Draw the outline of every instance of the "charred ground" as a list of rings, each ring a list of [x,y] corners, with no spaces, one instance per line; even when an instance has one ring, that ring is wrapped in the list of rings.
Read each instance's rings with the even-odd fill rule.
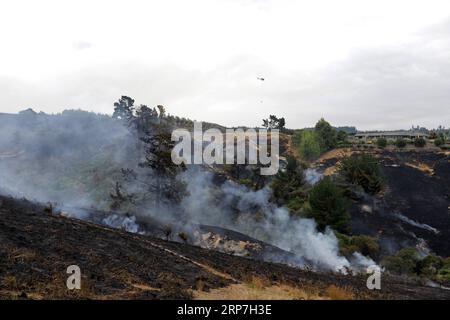
[[[445,257],[450,255],[450,161],[449,153],[426,150],[419,151],[361,150],[356,149],[334,150],[333,155],[320,162],[320,167],[323,172],[334,172],[341,158],[350,153],[369,153],[379,159],[386,183],[385,189],[378,196],[361,195],[358,199],[354,199],[351,211],[352,215],[351,228],[354,234],[366,234],[376,237],[380,242],[383,254],[392,254],[404,247],[420,245],[421,241],[437,254]]]
[[[268,288],[287,288],[313,293],[316,298],[335,298],[340,296],[347,298],[421,298],[450,299],[450,291],[427,287],[417,283],[394,277],[383,278],[382,291],[367,291],[365,276],[347,276],[328,273],[317,273],[275,264],[233,256],[184,244],[129,233],[82,221],[54,215],[47,206],[31,202],[0,196],[0,298],[7,299],[25,298],[38,299],[100,299],[143,299],[192,298],[202,293],[206,296],[217,288],[230,288],[241,285],[251,285],[257,279]],[[78,291],[68,291],[65,286],[67,265],[78,264],[82,271],[82,289]]]

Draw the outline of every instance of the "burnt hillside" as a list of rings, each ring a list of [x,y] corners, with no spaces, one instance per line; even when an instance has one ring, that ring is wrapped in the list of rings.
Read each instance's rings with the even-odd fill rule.
[[[52,214],[50,208],[32,202],[0,196],[0,299],[28,298],[35,299],[47,298],[52,299],[94,298],[101,299],[150,299],[189,298],[207,295],[216,288],[232,288],[257,280],[272,288],[288,288],[313,293],[315,298],[336,298],[336,289],[346,298],[429,298],[450,299],[450,291],[428,287],[396,278],[384,277],[381,291],[377,292],[366,290],[364,276],[347,276],[328,273],[315,273],[277,264],[273,264],[229,255],[192,246],[134,234]],[[78,264],[82,272],[82,289],[78,291],[68,291],[65,286],[67,265]]]
[[[386,181],[386,187],[380,194],[373,196],[365,194],[354,200],[351,210],[352,216],[352,231],[356,234],[366,234],[376,237],[380,242],[383,254],[392,254],[404,247],[413,246],[419,246],[445,257],[450,255],[450,158],[448,153],[425,150],[418,151],[400,151],[376,150],[364,151],[378,158]],[[352,153],[362,153],[358,149],[334,150],[332,156],[322,161],[319,166],[324,173],[335,172],[342,157]]]

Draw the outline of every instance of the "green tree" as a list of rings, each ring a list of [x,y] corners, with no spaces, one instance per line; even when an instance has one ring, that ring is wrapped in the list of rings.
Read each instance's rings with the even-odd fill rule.
[[[287,165],[285,170],[280,170],[274,178],[272,182],[272,186],[273,194],[279,204],[287,204],[290,209],[294,211],[299,210],[306,197],[304,189],[305,184],[303,171],[299,163],[295,157],[289,156],[287,159]]]
[[[331,226],[335,231],[346,233],[349,228],[350,215],[347,210],[348,210],[349,204],[346,198],[344,197],[343,192],[339,187],[335,185],[329,177],[325,177],[312,188],[309,194],[308,203],[307,216],[315,220],[320,230],[324,230],[326,226]]]
[[[315,131],[309,130],[303,130],[297,131],[294,135],[294,143],[297,145],[297,149],[302,159],[309,161],[315,160],[319,157],[321,152],[319,140],[318,136]]]
[[[444,134],[440,133],[434,141],[434,144],[439,147],[445,144],[446,142],[446,138]]]
[[[404,148],[407,144],[406,140],[401,138],[397,138],[399,139],[396,139],[395,143],[396,147],[400,148]]]
[[[131,98],[127,96],[122,96],[119,100],[118,102],[114,103],[114,112],[112,117],[114,118],[121,119],[129,121],[133,118],[134,107],[134,103],[135,101]]]
[[[145,203],[152,200],[157,210],[163,202],[174,204],[179,203],[186,193],[186,185],[178,179],[178,174],[185,169],[184,164],[178,165],[172,162],[171,153],[176,143],[171,140],[171,134],[168,123],[161,121],[165,114],[165,110],[163,106],[158,106],[159,114],[156,108],[150,108],[145,105],[141,105],[137,108],[134,107],[134,100],[126,96],[122,96],[119,102],[115,103],[115,108],[114,117],[125,120],[133,133],[137,136],[138,148],[142,154],[143,160],[138,164],[138,168],[134,169],[122,169],[122,174],[125,181],[128,182],[134,181],[134,193],[129,194],[123,189],[121,184],[117,182],[114,192],[110,194],[114,205],[119,207],[121,202],[129,201],[131,199],[136,203],[140,202]]]
[[[347,143],[348,134],[344,131],[340,130],[337,133],[337,142],[341,144],[343,144]]]
[[[415,147],[422,148],[426,145],[426,140],[424,138],[420,137],[414,140],[414,143]]]
[[[363,154],[361,155],[354,155],[344,158],[339,166],[339,172],[349,183],[361,186],[368,193],[374,194],[382,190],[384,183],[384,178],[377,159],[370,155]]]
[[[385,148],[387,145],[387,140],[384,138],[378,138],[376,144],[377,142],[377,146],[380,148]]]
[[[318,135],[321,148],[321,151],[327,151],[332,149],[336,147],[337,145],[337,133],[335,129],[326,121],[322,118],[316,123],[315,128],[315,130]]]
[[[381,261],[381,265],[386,268],[390,272],[396,274],[408,274],[410,275],[415,273],[417,269],[417,265],[420,260],[420,256],[415,248],[403,248],[394,256],[387,256]]]
[[[283,130],[285,127],[285,118],[283,117],[279,118],[274,115],[270,115],[268,119],[263,119],[263,123],[262,126],[268,129],[276,129]]]
[[[353,255],[353,253],[358,252],[373,259],[377,259],[380,252],[380,248],[379,244],[375,238],[365,235],[358,235],[352,236],[341,234],[337,232],[336,235],[339,241],[339,248],[342,255],[349,257]]]
[[[149,134],[141,138],[146,147],[145,154],[145,160],[139,163],[139,167],[149,169],[151,176],[146,181],[147,191],[152,193],[157,208],[159,208],[162,201],[167,201],[170,203],[179,203],[186,193],[186,188],[185,184],[178,180],[178,174],[185,169],[184,164],[180,165],[174,164],[171,158],[171,152],[174,146],[170,133],[165,131]]]

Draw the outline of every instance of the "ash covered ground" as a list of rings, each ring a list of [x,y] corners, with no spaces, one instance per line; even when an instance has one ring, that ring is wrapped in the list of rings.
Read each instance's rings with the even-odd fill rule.
[[[206,294],[220,288],[228,288],[241,285],[253,286],[255,277],[272,289],[282,287],[314,293],[314,298],[329,299],[334,297],[330,288],[345,288],[346,298],[363,299],[450,299],[450,291],[431,287],[407,279],[385,276],[381,292],[366,289],[366,277],[309,271],[278,264],[269,263],[226,254],[189,245],[131,233],[50,213],[48,206],[7,197],[0,197],[0,298],[7,299],[168,299],[191,298],[199,293]],[[82,271],[82,290],[68,291],[65,286],[67,265],[78,264]]]

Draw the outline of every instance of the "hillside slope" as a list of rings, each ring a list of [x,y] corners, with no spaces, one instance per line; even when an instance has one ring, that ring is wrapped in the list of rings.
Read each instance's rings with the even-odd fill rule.
[[[78,220],[52,215],[45,206],[27,201],[0,196],[0,299],[28,298],[35,299],[149,299],[192,298],[318,298],[322,299],[335,298],[419,298],[450,299],[450,291],[428,287],[396,278],[383,276],[381,291],[370,291],[366,289],[364,276],[348,276],[299,270],[285,265],[273,264],[225,254],[192,246],[129,233]],[[77,264],[82,271],[82,287],[80,291],[68,291],[65,286],[67,266]]]

